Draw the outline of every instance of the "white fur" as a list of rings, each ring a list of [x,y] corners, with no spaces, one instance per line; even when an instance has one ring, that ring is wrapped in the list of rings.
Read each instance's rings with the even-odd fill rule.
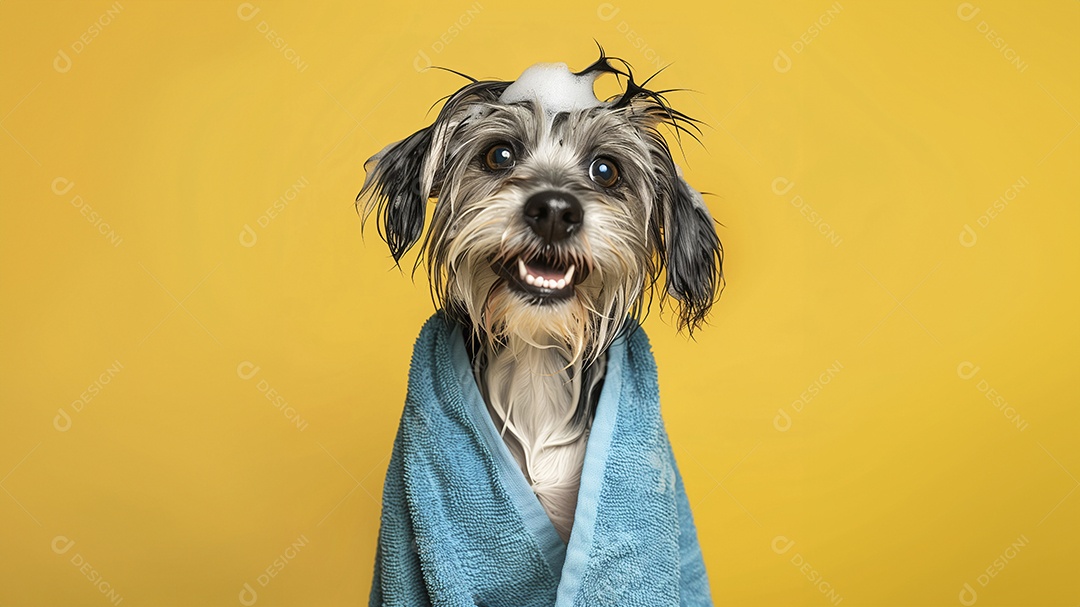
[[[586,385],[580,356],[571,364],[572,355],[550,338],[543,344],[513,336],[503,348],[487,352],[485,365],[477,370],[478,382],[485,393],[490,413],[497,427],[562,539],[568,540],[573,523],[581,474],[592,416],[588,414],[575,423],[573,417],[582,399],[588,399],[598,382],[602,380],[605,361],[604,356],[593,365],[597,372],[589,374]]]

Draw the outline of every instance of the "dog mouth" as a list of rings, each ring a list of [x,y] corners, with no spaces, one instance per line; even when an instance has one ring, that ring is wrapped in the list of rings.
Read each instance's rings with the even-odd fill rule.
[[[511,260],[505,261],[497,266],[497,270],[506,280],[510,288],[531,298],[534,303],[542,303],[570,298],[574,295],[575,285],[580,283],[587,272],[582,263],[557,258],[552,255],[542,253],[527,259],[522,255]]]

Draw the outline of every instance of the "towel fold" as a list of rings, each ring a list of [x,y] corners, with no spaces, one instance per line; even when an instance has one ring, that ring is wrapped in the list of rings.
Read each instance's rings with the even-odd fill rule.
[[[711,606],[708,582],[689,505],[660,414],[656,369],[647,338],[640,327],[626,331],[609,348],[607,372],[587,447],[570,543],[564,544],[493,424],[475,382],[460,326],[440,312],[427,321],[415,344],[409,377],[408,393],[386,478],[374,578],[370,598],[371,606],[591,607],[608,605],[625,607]]]

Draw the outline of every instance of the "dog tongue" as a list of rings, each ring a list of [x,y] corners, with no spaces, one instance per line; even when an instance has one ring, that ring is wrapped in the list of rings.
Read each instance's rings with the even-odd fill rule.
[[[549,117],[561,112],[568,112],[601,106],[602,102],[595,96],[593,85],[600,72],[578,75],[571,72],[565,63],[538,63],[525,70],[517,80],[510,84],[500,97],[501,103],[512,103],[524,101],[536,101]]]

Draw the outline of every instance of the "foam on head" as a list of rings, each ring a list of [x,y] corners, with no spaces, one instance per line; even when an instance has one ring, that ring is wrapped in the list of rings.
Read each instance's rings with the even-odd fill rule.
[[[500,97],[501,103],[512,103],[524,101],[537,102],[547,115],[551,117],[560,112],[570,112],[602,106],[603,102],[595,96],[593,86],[599,72],[581,75],[577,75],[571,72],[565,63],[538,63],[526,69],[519,78],[508,86]]]

